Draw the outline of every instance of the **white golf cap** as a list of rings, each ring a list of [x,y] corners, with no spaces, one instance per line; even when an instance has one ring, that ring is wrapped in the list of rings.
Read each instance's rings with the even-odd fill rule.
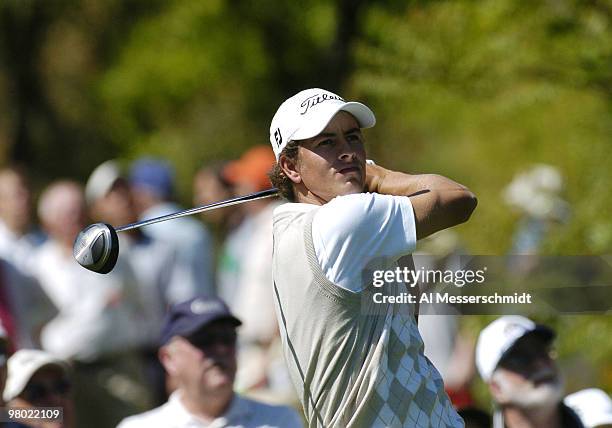
[[[612,399],[602,390],[594,388],[590,388],[576,392],[567,396],[564,400],[564,404],[570,407],[579,417],[585,428],[593,428],[612,424]]]
[[[8,368],[5,388],[3,394],[3,398],[6,403],[21,394],[33,375],[40,369],[45,366],[54,366],[59,368],[66,373],[69,369],[69,365],[64,360],[57,358],[46,352],[40,350],[28,349],[17,350],[8,360],[7,367]]]
[[[117,162],[113,160],[109,160],[96,167],[89,177],[85,189],[85,195],[87,203],[91,204],[101,197],[105,196],[111,189],[114,184],[121,176],[121,171]]]
[[[366,105],[358,102],[345,102],[343,98],[329,91],[318,88],[311,88],[300,92],[284,101],[278,109],[272,120],[270,130],[270,141],[277,160],[281,152],[289,141],[306,139],[311,138],[321,133],[330,121],[340,110],[345,111],[353,115],[359,123],[360,128],[369,128],[374,126],[376,122],[374,114]]]
[[[522,316],[509,315],[501,317],[494,321],[482,330],[479,336],[476,347],[476,364],[481,377],[488,382],[503,356],[508,352],[519,339],[530,333],[540,334],[547,341],[552,340],[555,336],[554,331],[546,326],[537,325],[532,321]]]

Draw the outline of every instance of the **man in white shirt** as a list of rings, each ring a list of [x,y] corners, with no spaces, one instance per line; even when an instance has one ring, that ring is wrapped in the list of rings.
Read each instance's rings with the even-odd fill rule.
[[[158,337],[166,310],[170,304],[177,303],[195,295],[176,300],[174,296],[182,294],[182,286],[178,280],[180,275],[176,274],[176,254],[170,246],[146,235],[139,229],[133,229],[119,234],[119,258],[127,262],[131,267],[136,279],[142,308],[138,315],[141,317],[142,325],[139,335],[145,345],[157,351]],[[123,175],[119,165],[115,160],[109,160],[96,167],[89,177],[85,189],[85,195],[92,219],[98,222],[104,222],[116,227],[134,222],[138,220],[129,184]]]
[[[144,234],[141,229],[133,229],[119,235],[119,259],[127,263],[135,276],[139,300],[141,304],[137,315],[139,323],[139,332],[136,344],[139,349],[139,353],[144,365],[148,387],[152,392],[155,406],[166,402],[165,374],[157,357],[158,337],[166,310],[169,305],[193,296],[188,296],[176,301],[176,297],[183,295],[184,287],[176,260],[176,253],[171,246]],[[123,175],[119,163],[114,160],[108,160],[94,169],[87,182],[85,189],[85,195],[91,216],[94,221],[107,223],[116,227],[138,221],[133,197],[127,180]]]
[[[236,329],[241,323],[220,299],[209,297],[200,297],[172,306],[166,317],[161,337],[160,359],[168,374],[177,387],[165,404],[150,411],[127,418],[119,424],[118,428],[212,428],[231,427],[235,428],[276,427],[283,428],[302,427],[302,422],[296,412],[288,407],[268,405],[242,397],[234,392],[233,385],[237,367],[236,360]]]
[[[347,102],[331,92],[316,88],[300,92],[283,103],[274,116],[270,129],[270,140],[278,162],[271,175],[272,182],[291,203],[275,209],[273,271],[277,314],[287,362],[310,426],[406,426],[463,427],[463,422],[452,407],[439,374],[423,354],[423,344],[416,325],[414,304],[374,303],[373,270],[395,270],[399,259],[413,251],[417,240],[467,220],[476,206],[476,199],[468,189],[446,178],[435,175],[410,175],[367,164],[361,129],[375,125],[373,112],[361,103]],[[389,283],[381,290],[396,295],[407,289],[404,283]]]
[[[42,348],[60,358],[89,362],[113,353],[125,351],[133,347],[134,340],[139,336],[135,312],[139,309],[133,274],[127,265],[120,261],[117,268],[107,275],[101,275],[85,270],[75,262],[72,253],[74,238],[85,225],[85,206],[82,188],[78,183],[66,180],[53,182],[43,191],[39,203],[39,217],[50,238],[36,253],[36,268],[35,275],[43,289],[59,312],[42,330],[41,339]]]
[[[543,428],[547,427],[582,428],[583,424],[573,410],[563,402],[564,385],[562,375],[551,353],[551,346],[556,335],[554,331],[546,326],[536,324],[524,316],[508,315],[497,319],[484,328],[479,336],[476,348],[476,365],[482,378],[488,386],[495,405],[495,411],[493,415],[493,428]]]

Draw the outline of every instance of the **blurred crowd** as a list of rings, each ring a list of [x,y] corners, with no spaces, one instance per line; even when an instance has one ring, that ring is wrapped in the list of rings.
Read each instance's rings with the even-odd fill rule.
[[[141,158],[126,167],[112,159],[96,167],[85,184],[61,179],[47,185],[35,202],[26,170],[8,166],[0,169],[0,392],[0,407],[63,407],[63,422],[38,425],[25,422],[11,426],[120,427],[170,427],[169,421],[183,421],[181,426],[238,426],[247,417],[265,426],[301,426],[301,420],[293,409],[298,402],[283,360],[273,302],[271,264],[272,242],[272,212],[281,202],[270,198],[212,211],[120,233],[120,253],[116,267],[105,276],[88,271],[75,263],[71,252],[76,235],[90,222],[105,222],[115,227],[181,210],[177,204],[174,171],[163,159]],[[551,352],[556,332],[519,315],[500,317],[484,329],[476,341],[461,333],[458,316],[424,316],[418,320],[428,355],[444,377],[448,393],[469,427],[612,427],[612,402],[605,392],[593,388],[564,397],[563,378]],[[511,253],[537,253],[538,244],[552,222],[565,222],[570,211],[558,194],[563,183],[551,167],[541,166],[520,176],[506,189],[505,198],[513,207],[540,207],[534,212],[523,212]],[[270,188],[267,174],[276,159],[268,146],[250,148],[240,159],[203,166],[193,178],[193,204],[202,205]],[[446,255],[438,262],[447,264],[461,249],[455,236],[440,233],[432,253]],[[469,390],[477,371],[489,388],[492,408],[478,408]],[[198,354],[219,368],[210,378],[202,379],[195,369]],[[532,190],[529,204],[522,204],[526,186]]]

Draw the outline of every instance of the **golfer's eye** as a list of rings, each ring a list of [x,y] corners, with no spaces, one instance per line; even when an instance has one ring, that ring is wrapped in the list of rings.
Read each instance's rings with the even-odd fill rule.
[[[333,144],[333,140],[331,139],[323,139],[325,140],[321,140],[317,145],[319,147],[324,146],[328,146]]]
[[[360,142],[361,140],[361,135],[357,134],[351,134],[346,137],[349,142]]]

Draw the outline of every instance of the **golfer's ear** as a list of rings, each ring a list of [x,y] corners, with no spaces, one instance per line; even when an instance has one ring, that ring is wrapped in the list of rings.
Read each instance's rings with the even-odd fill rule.
[[[289,159],[283,154],[281,154],[278,161],[279,165],[283,172],[293,183],[298,184],[302,181],[298,163],[296,160]]]

